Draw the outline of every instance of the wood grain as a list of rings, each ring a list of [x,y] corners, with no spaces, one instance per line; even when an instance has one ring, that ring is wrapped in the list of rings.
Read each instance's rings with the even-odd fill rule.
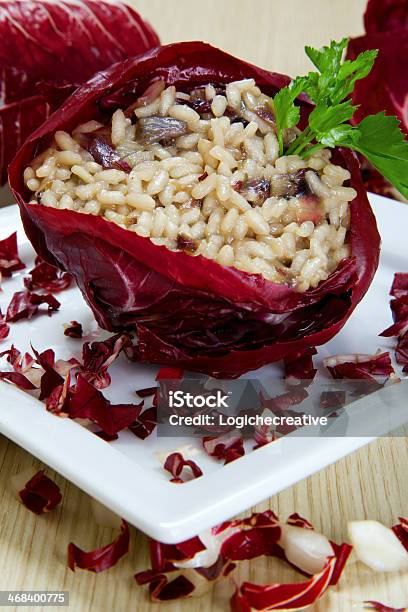
[[[101,545],[114,537],[113,531],[93,526],[89,497],[49,469],[49,476],[54,476],[63,493],[63,504],[48,516],[36,517],[18,503],[9,485],[10,476],[31,466],[39,467],[41,463],[5,438],[0,438],[0,589],[70,590],[71,608],[77,612],[124,612],[130,610],[148,612],[160,609],[164,612],[202,612],[228,610],[232,584],[226,580],[201,599],[157,605],[149,603],[145,589],[138,587],[132,579],[133,573],[149,567],[146,537],[132,528],[131,553],[114,568],[99,576],[79,570],[75,574],[66,568],[66,547],[71,540],[85,549]],[[362,31],[362,16],[365,0],[146,0],[132,3],[154,24],[164,43],[180,40],[203,39],[266,68],[294,75],[305,72],[308,68],[303,51],[303,44],[319,45],[346,35],[359,35]],[[346,538],[346,522],[352,519],[374,518],[390,525],[396,522],[398,515],[408,515],[408,482],[406,471],[408,456],[407,437],[381,439],[259,505],[254,510],[272,509],[283,518],[296,511],[310,519],[317,528],[337,541]],[[338,586],[313,608],[313,612],[346,612],[363,610],[363,601],[372,598],[399,607],[408,605],[408,576],[375,574],[352,560]],[[260,559],[238,567],[236,579],[263,582],[300,579],[277,561]]]

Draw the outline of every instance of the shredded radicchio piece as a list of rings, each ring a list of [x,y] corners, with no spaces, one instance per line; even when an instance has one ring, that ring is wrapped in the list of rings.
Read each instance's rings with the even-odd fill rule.
[[[37,257],[35,267],[29,272],[29,276],[24,279],[24,286],[30,291],[34,291],[41,290],[53,293],[59,292],[68,288],[71,284],[73,280],[71,274],[62,271],[58,268],[42,260],[41,258]]]
[[[55,362],[55,356],[54,351],[50,350],[44,352],[40,354],[34,349],[33,349],[36,359],[37,364],[43,368],[44,372],[41,377],[40,386],[40,394],[39,399],[42,400],[47,399],[54,391],[58,387],[62,386],[64,383],[64,379],[58,371],[57,373]]]
[[[235,190],[244,195],[245,198],[254,205],[261,206],[270,195],[270,181],[266,179],[258,178],[260,179],[251,179],[245,182],[241,181],[237,181],[233,186]]]
[[[26,391],[31,391],[36,389],[36,387],[24,374],[17,372],[0,372],[0,379],[8,381],[14,384],[20,388]]]
[[[56,415],[64,415],[69,416],[68,412],[70,384],[70,374],[68,373],[62,383],[55,386],[49,394],[45,399],[46,405],[46,409]]]
[[[51,294],[42,295],[26,290],[15,293],[8,307],[6,315],[6,322],[14,322],[26,318],[29,320],[37,313],[41,304],[48,304],[48,315],[51,316],[51,314],[59,309],[61,303]]]
[[[403,297],[407,296],[408,290],[408,273],[395,273],[392,285],[390,292],[390,295],[396,298]]]
[[[71,338],[78,339],[82,338],[83,334],[83,331],[82,324],[74,320],[74,321],[69,322],[71,323],[69,324],[64,325],[64,335]]]
[[[163,468],[168,471],[173,477],[170,482],[179,484],[187,482],[190,478],[186,478],[183,480],[182,474],[185,469],[189,468],[192,478],[197,478],[203,475],[202,471],[197,464],[193,461],[184,459],[183,454],[176,452],[169,455],[166,459]]]
[[[95,135],[97,133],[88,135],[82,137],[81,144],[93,157],[95,161],[101,165],[105,169],[114,168],[129,173],[131,170],[131,166],[126,161],[121,158],[119,154],[104,137]]]
[[[380,336],[389,337],[393,336],[398,338],[395,353],[396,359],[398,364],[403,366],[403,372],[408,374],[408,273],[396,273],[394,279],[390,293],[393,298],[390,303],[394,323],[380,334]]]
[[[124,555],[128,553],[130,536],[128,524],[122,520],[121,532],[117,538],[103,547],[87,552],[83,551],[73,543],[70,543],[68,547],[68,566],[74,572],[76,567],[97,573],[104,571],[114,566]]]
[[[159,370],[156,376],[156,381],[165,380],[179,380],[183,378],[184,370],[180,368],[174,367],[163,367],[159,369]]]
[[[346,544],[338,545],[329,541],[323,536],[314,532],[311,524],[297,515],[290,516],[286,524],[280,523],[274,512],[266,511],[246,518],[228,521],[194,538],[175,545],[168,545],[152,541],[151,546],[152,569],[136,574],[135,579],[140,584],[149,584],[152,601],[160,601],[200,595],[215,582],[233,571],[237,561],[253,559],[263,555],[273,556],[283,559],[303,572],[311,574],[312,565],[320,568],[310,579],[302,583],[261,586],[245,583],[238,588],[231,602],[231,610],[248,612],[252,609],[281,609],[296,610],[304,606],[312,604],[322,596],[329,586],[337,584],[351,551],[351,546]],[[302,558],[302,568],[294,563]],[[306,539],[304,528],[309,533]]]
[[[127,118],[132,118],[135,109],[147,106],[160,96],[166,85],[164,79],[160,79],[152,82],[146,89],[142,95],[137,98],[135,102],[130,105],[124,112],[124,113]]]
[[[243,456],[245,452],[242,435],[238,432],[233,431],[218,437],[204,437],[202,442],[204,449],[208,455],[220,460],[224,460],[224,464],[229,463]]]
[[[284,358],[285,378],[286,382],[295,385],[306,381],[311,383],[316,375],[317,370],[314,368],[312,356],[318,353],[314,347],[310,347],[310,348],[296,352]]]
[[[384,352],[373,355],[358,354],[348,355],[341,355],[330,357],[324,359],[324,364],[327,368],[334,379],[362,379],[370,381],[374,383],[378,382],[378,377],[390,377],[394,372],[389,352]]]
[[[407,608],[397,608],[391,607],[376,601],[368,600],[369,601],[365,601],[364,600],[365,608],[370,610],[374,610],[378,612],[407,612]]]
[[[107,434],[106,432],[100,431],[96,431],[98,432],[94,432],[96,436],[107,442],[109,442],[117,440],[119,438],[118,434]]]
[[[177,103],[185,104],[194,110],[199,114],[202,115],[211,113],[211,105],[209,101],[203,98],[193,97],[188,100],[182,99],[184,100],[178,99]]]
[[[113,405],[92,385],[79,373],[77,382],[71,394],[69,404],[69,416],[72,418],[86,418],[96,423],[100,427],[102,431],[109,435],[113,435],[126,428],[134,422],[138,417],[142,408],[143,403],[137,405],[133,404],[121,404]]]
[[[121,352],[131,345],[131,339],[129,335],[125,333],[111,336],[107,340],[90,343],[88,342],[84,343],[82,354],[83,363],[81,369],[83,377],[99,389],[103,389],[109,386],[111,382],[111,378],[108,372],[108,368],[117,358]]]
[[[151,144],[171,140],[187,134],[188,132],[188,127],[187,122],[170,117],[151,116],[139,119],[137,123],[137,136],[143,144]]]
[[[19,495],[23,504],[30,510],[37,514],[42,514],[50,511],[60,503],[62,496],[59,488],[50,478],[45,475],[44,470],[40,470],[26,483],[23,489],[19,491]]]
[[[320,398],[320,407],[324,409],[335,409],[340,408],[344,406],[346,401],[346,391],[337,390],[331,391],[322,391]]]
[[[140,413],[136,420],[129,425],[129,430],[135,435],[139,438],[143,440],[147,438],[154,430],[157,424],[157,410],[155,406],[147,409]]]
[[[408,520],[407,518],[399,517],[400,523],[392,527],[392,529],[397,536],[400,541],[407,551],[408,553]]]
[[[184,250],[190,252],[195,252],[197,249],[197,242],[193,239],[183,235],[184,234],[180,234],[177,236],[176,243],[177,249],[182,250]]]
[[[143,398],[154,396],[157,390],[156,386],[152,387],[151,387],[139,389],[135,392],[138,397]]]
[[[2,340],[6,338],[9,334],[10,328],[8,324],[6,323],[0,308],[0,340]]]
[[[15,232],[8,237],[0,241],[0,275],[6,277],[10,277],[14,271],[18,271],[25,268],[25,264],[20,259],[18,255],[17,237],[17,233]]]

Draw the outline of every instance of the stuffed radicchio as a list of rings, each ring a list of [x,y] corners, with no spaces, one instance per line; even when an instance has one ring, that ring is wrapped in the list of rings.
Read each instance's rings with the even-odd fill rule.
[[[43,152],[58,130],[70,133],[81,123],[96,121],[105,127],[114,112],[121,108],[126,114],[150,103],[149,91],[173,84],[182,98],[186,92],[190,109],[197,109],[201,117],[208,118],[208,106],[200,93],[210,83],[215,96],[212,108],[218,113],[219,93],[225,92],[225,84],[251,78],[267,97],[274,94],[290,80],[281,74],[269,73],[201,42],[178,43],[155,49],[137,58],[126,60],[97,75],[65,101],[65,104],[26,141],[10,167],[10,183],[19,205],[26,232],[40,256],[72,273],[100,325],[109,330],[137,330],[139,346],[135,354],[141,362],[176,365],[218,377],[234,377],[315,345],[324,344],[340,330],[369,287],[378,264],[380,241],[375,221],[360,178],[359,164],[353,153],[343,149],[335,149],[333,161],[348,170],[349,184],[357,194],[349,204],[349,229],[346,244],[350,252],[319,283],[299,292],[289,278],[275,283],[259,273],[248,272],[194,253],[195,241],[179,233],[174,250],[100,217],[32,202],[22,175],[35,156]],[[290,199],[294,194],[302,192],[302,210],[297,210],[298,221],[318,223],[323,211],[307,190],[304,169],[289,175],[273,176],[268,186],[263,181],[242,181],[233,186],[239,202],[245,201],[253,207],[262,205],[267,195]],[[164,143],[177,137],[186,138],[181,113],[166,127],[160,117],[156,117],[156,124],[137,113],[140,138],[156,138],[157,118],[165,131]],[[112,154],[106,139],[93,139],[88,149],[103,166],[125,174],[131,170],[127,162]],[[273,125],[273,116],[267,105],[257,109],[246,119],[240,118],[242,129],[250,129],[256,114],[263,127]],[[312,108],[304,97],[299,100],[305,118]],[[238,119],[228,107],[223,110],[230,115],[231,126]],[[204,172],[198,180],[204,182],[210,178]]]

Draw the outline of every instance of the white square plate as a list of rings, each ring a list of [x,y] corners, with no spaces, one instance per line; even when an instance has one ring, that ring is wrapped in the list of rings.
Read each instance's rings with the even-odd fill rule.
[[[143,442],[127,430],[114,442],[108,444],[72,420],[55,417],[46,411],[42,403],[9,384],[0,382],[0,431],[147,534],[161,541],[171,543],[186,539],[242,511],[302,479],[371,441],[365,429],[361,428],[362,437],[315,438],[293,435],[282,438],[225,466],[208,457],[201,448],[199,439],[157,438],[155,432]],[[331,342],[320,348],[316,362],[331,354],[362,352],[369,353],[381,348],[392,348],[392,341],[376,336],[391,323],[388,295],[394,272],[407,270],[406,247],[406,229],[408,225],[408,206],[377,196],[371,196],[383,241],[380,267],[369,291],[344,328]],[[21,350],[30,350],[30,341],[39,350],[53,347],[58,358],[68,358],[80,351],[81,342],[63,336],[63,324],[75,319],[82,323],[88,339],[95,339],[99,333],[91,313],[75,287],[57,295],[62,304],[60,310],[50,318],[44,315],[12,324],[9,338],[0,344],[1,351],[13,343]],[[152,386],[157,368],[128,363],[122,355],[110,369],[113,383],[103,394],[116,403],[137,401],[134,391],[139,388]],[[21,290],[22,278],[34,263],[34,253],[22,230],[17,207],[13,206],[0,210],[0,240],[17,228],[21,255],[28,268],[3,282],[0,297],[0,306],[4,312],[14,292]],[[188,444],[185,456],[194,459],[203,470],[204,476],[183,485],[171,484],[162,468],[163,456]],[[375,401],[366,398],[352,405],[362,425],[372,418]],[[270,375],[275,366],[262,368],[256,375]]]

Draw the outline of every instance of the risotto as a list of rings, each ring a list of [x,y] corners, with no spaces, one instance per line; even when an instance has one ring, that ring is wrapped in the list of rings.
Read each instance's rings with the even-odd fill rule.
[[[349,202],[356,197],[355,189],[342,185],[351,177],[348,171],[330,162],[330,152],[324,149],[303,160],[298,155],[280,156],[269,98],[260,91],[252,78],[221,85],[198,86],[186,94],[158,80],[128,109],[115,111],[108,126],[92,120],[77,127],[71,135],[61,131],[55,132],[53,145],[34,160],[24,173],[25,185],[34,193],[32,201],[47,206],[100,216],[159,245],[212,259],[222,265],[261,275],[273,282],[286,284],[302,292],[317,285],[334,271],[341,260],[350,256],[347,234],[349,227]],[[285,145],[296,137],[297,130],[292,129],[285,132]]]

